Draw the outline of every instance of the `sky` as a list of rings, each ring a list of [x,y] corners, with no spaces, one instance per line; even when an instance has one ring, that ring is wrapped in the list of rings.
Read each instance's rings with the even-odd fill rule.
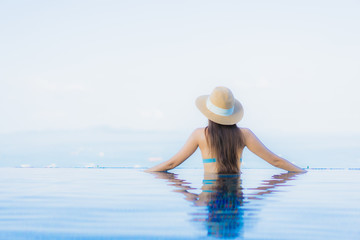
[[[83,1],[10,1],[0,0],[0,133],[77,129],[81,129],[103,126],[122,129],[166,131],[186,131],[206,125],[207,120],[196,108],[194,102],[199,95],[210,94],[215,86],[229,86],[235,97],[244,105],[245,115],[239,126],[270,133],[360,134],[360,95],[360,1],[321,1],[317,0],[287,1]]]

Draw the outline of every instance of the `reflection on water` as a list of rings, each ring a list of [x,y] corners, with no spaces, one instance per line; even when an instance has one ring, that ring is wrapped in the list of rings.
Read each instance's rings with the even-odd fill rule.
[[[204,175],[203,183],[200,195],[190,191],[194,189],[186,181],[179,178],[177,174],[163,172],[153,173],[158,178],[165,179],[169,185],[174,187],[174,192],[182,193],[187,201],[193,202],[194,212],[191,213],[192,221],[200,223],[205,226],[208,236],[223,238],[231,238],[242,237],[246,228],[251,228],[256,222],[257,218],[256,211],[260,210],[256,201],[261,201],[267,195],[272,194],[279,185],[284,186],[284,183],[293,179],[300,173],[286,173],[274,175],[268,180],[264,180],[261,185],[256,188],[250,188],[246,190],[251,190],[251,193],[246,193],[242,186],[242,182],[241,175],[217,175],[219,174]],[[257,207],[253,207],[255,203]]]
[[[211,238],[291,240],[313,239],[318,240],[349,240],[360,239],[360,172],[356,170],[312,170],[300,176],[293,174],[275,174],[278,170],[245,170],[241,176],[228,176],[222,175],[202,176],[202,171],[198,169],[184,169],[174,170],[178,174],[167,173],[149,174],[137,169],[31,168],[0,168],[0,239],[160,239],[201,239],[207,236]]]
[[[204,179],[203,184],[202,191],[199,195],[198,201],[195,202],[197,206],[205,206],[205,211],[200,211],[202,212],[193,215],[197,216],[192,221],[204,222],[208,232],[208,235],[219,237],[235,237],[242,233],[243,227],[244,209],[243,211],[244,199],[243,192],[241,186],[241,180],[239,175],[229,175],[231,176],[222,175],[212,179]]]

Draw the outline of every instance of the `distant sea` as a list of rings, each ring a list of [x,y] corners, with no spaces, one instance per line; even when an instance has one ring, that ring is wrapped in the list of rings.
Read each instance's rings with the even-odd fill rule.
[[[94,128],[85,130],[63,131],[37,131],[0,134],[0,167],[109,167],[132,168],[146,168],[169,158],[179,150],[185,142],[191,132],[161,131],[146,131],[120,130],[109,128]],[[255,133],[266,146],[275,153],[304,168],[360,168],[360,135],[311,135],[303,134],[283,135]],[[274,168],[246,149],[243,156],[244,163],[242,168]],[[178,168],[202,168],[201,156],[199,150]]]

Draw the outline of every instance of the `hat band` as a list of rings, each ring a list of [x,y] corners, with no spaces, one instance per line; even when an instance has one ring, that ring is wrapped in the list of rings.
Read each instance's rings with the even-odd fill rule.
[[[233,114],[234,109],[234,105],[232,108],[228,109],[226,109],[220,108],[214,105],[210,100],[210,98],[208,98],[206,104],[206,105],[208,109],[208,110],[217,115],[224,116],[231,116],[229,115]]]

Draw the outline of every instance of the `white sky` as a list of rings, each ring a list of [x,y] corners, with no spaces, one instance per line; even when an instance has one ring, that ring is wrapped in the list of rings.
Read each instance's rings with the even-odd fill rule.
[[[360,95],[360,1],[302,0],[298,1],[125,1],[16,1],[0,1],[0,133],[27,130],[73,129],[103,125],[120,128],[163,130],[189,130],[206,124],[206,119],[197,110],[194,103],[197,96],[210,93],[215,86],[223,85],[232,89],[234,94],[244,105],[245,115],[240,125],[267,132],[360,133]]]

